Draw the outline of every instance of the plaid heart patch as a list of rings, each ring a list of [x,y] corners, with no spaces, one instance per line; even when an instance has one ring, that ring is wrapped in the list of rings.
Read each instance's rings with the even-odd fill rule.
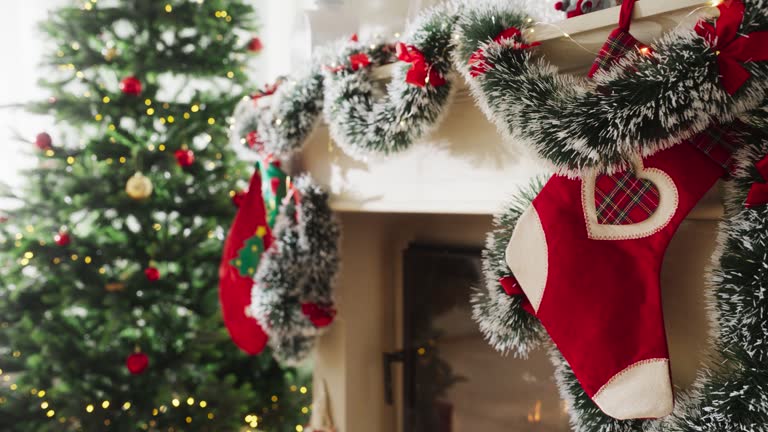
[[[598,176],[595,183],[594,197],[598,224],[607,225],[629,225],[641,222],[649,218],[658,208],[660,200],[660,194],[658,189],[650,180],[638,178],[631,169],[619,173]]]

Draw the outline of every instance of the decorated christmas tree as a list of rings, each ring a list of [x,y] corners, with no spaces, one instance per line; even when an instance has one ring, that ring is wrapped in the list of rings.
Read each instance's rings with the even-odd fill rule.
[[[307,379],[297,370],[281,368],[268,353],[248,357],[231,342],[221,319],[218,300],[218,264],[225,235],[236,209],[233,199],[251,172],[228,147],[228,117],[246,90],[244,64],[260,44],[253,36],[254,11],[241,0],[80,0],[76,5],[56,10],[42,26],[54,45],[43,85],[50,90],[50,100],[33,105],[33,110],[55,116],[58,127],[29,139],[29,149],[39,161],[23,190],[6,192],[16,204],[4,213],[0,237],[0,431],[234,431],[254,429],[279,432],[300,430],[309,418]]]

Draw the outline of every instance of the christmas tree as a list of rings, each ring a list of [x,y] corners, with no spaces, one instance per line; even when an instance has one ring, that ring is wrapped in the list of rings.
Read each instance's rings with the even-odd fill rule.
[[[226,230],[236,209],[231,200],[252,170],[238,161],[228,145],[228,116],[247,89],[244,63],[261,45],[253,36],[253,10],[241,0],[78,0],[77,5],[56,10],[42,27],[55,45],[44,84],[52,97],[32,109],[55,116],[58,130],[40,134],[28,145],[39,161],[23,190],[7,193],[18,205],[5,212],[0,232],[0,431],[245,431],[300,431],[308,416],[309,395],[304,374],[279,367],[268,352],[252,358],[237,350],[222,324],[217,295],[218,263]]]

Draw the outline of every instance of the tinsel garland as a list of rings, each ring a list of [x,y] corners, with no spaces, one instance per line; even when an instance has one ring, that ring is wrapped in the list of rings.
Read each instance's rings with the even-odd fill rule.
[[[531,21],[526,13],[503,1],[484,1],[470,6],[461,14],[457,28],[458,41],[454,56],[457,69],[463,73],[480,107],[497,126],[502,135],[517,143],[524,142],[559,171],[572,174],[591,169],[607,171],[625,167],[638,152],[647,155],[676,144],[718,122],[726,123],[738,118],[750,122],[749,112],[764,105],[768,84],[768,62],[748,62],[744,64],[752,76],[736,94],[730,95],[723,87],[718,69],[717,52],[688,25],[671,32],[652,45],[653,55],[635,50],[609,72],[598,73],[593,80],[558,73],[557,69],[535,52],[524,40],[531,30]],[[768,30],[768,5],[765,0],[746,0],[746,12],[741,28],[743,34]],[[482,52],[487,71],[474,76],[470,60],[476,52]],[[495,36],[512,27],[519,29],[522,36],[494,41]]]
[[[276,358],[284,363],[295,364],[306,358],[314,346],[315,338],[323,333],[335,314],[333,288],[339,265],[338,248],[340,229],[337,221],[328,203],[328,195],[307,176],[303,175],[296,180],[294,188],[282,205],[273,231],[274,243],[263,255],[255,277],[255,283],[252,293],[251,313],[259,322],[269,336],[269,344]]]
[[[400,62],[395,65],[391,82],[387,85],[385,95],[377,97],[381,90],[373,80],[370,66],[354,70],[348,68],[341,71],[325,70],[325,92],[324,117],[329,126],[331,136],[342,149],[351,156],[361,158],[376,153],[384,155],[404,150],[424,136],[436,126],[446,110],[454,84],[451,59],[453,26],[457,18],[455,6],[449,5],[428,10],[417,19],[398,48]],[[350,56],[348,51],[339,56],[340,61]]]
[[[768,286],[768,206],[744,207],[746,195],[755,182],[766,182],[755,168],[755,163],[768,154],[768,135],[766,131],[766,62],[745,64],[752,76],[740,90],[731,96],[721,86],[715,51],[689,27],[675,31],[653,46],[654,55],[631,54],[609,73],[597,74],[595,82],[560,75],[527,44],[522,36],[528,33],[528,16],[501,2],[486,2],[467,8],[460,17],[455,62],[466,77],[482,109],[504,135],[526,143],[559,171],[575,174],[588,170],[609,171],[622,166],[636,154],[648,155],[669,146],[717,122],[743,121],[753,127],[744,126],[743,147],[734,156],[737,168],[726,184],[725,217],[719,228],[718,245],[708,277],[708,296],[714,357],[703,363],[697,380],[688,391],[678,393],[673,414],[660,420],[617,420],[605,415],[585,393],[557,349],[547,341],[561,393],[567,401],[573,429],[578,432],[761,431],[768,426],[768,353],[765,336],[768,331],[768,300],[764,294]],[[507,296],[499,279],[511,274],[503,258],[506,244],[519,215],[531,202],[541,185],[537,183],[520,192],[508,209],[497,216],[484,253],[487,290],[473,296],[474,314],[484,334],[496,349],[523,357],[546,340],[542,329],[523,308],[520,296]],[[761,0],[745,0],[747,12],[739,32],[745,34],[768,28],[768,4]],[[500,40],[496,36],[513,26],[522,31],[514,37]]]

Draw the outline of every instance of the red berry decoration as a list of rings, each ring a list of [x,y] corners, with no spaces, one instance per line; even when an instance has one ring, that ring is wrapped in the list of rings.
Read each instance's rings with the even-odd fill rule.
[[[160,277],[160,273],[158,269],[154,267],[149,267],[144,270],[144,272],[147,279],[147,280],[152,281],[157,281]]]
[[[188,149],[180,149],[175,152],[175,155],[178,165],[182,167],[189,167],[194,163],[195,159],[194,152]]]
[[[122,93],[131,96],[139,96],[142,92],[142,85],[141,81],[137,78],[133,76],[130,76],[123,79],[120,83],[119,87]]]
[[[255,53],[259,52],[263,49],[263,45],[259,37],[253,37],[249,43],[248,46],[248,50]]]
[[[247,192],[243,191],[239,191],[233,196],[232,197],[232,202],[235,207],[239,208],[241,205],[247,194]]]
[[[45,132],[41,132],[36,137],[35,144],[39,150],[48,150],[52,148],[52,139],[50,135]]]
[[[141,352],[137,352],[130,355],[126,358],[126,366],[131,374],[136,375],[143,373],[147,369],[149,365],[149,357],[145,354]]]
[[[332,305],[322,305],[314,303],[302,303],[301,306],[302,313],[309,318],[309,319],[315,327],[320,328],[325,327],[331,324],[335,318],[336,312]]]
[[[262,147],[262,143],[259,139],[258,132],[256,131],[252,131],[247,134],[246,139],[247,142],[250,148],[255,148],[260,151],[261,147]]]
[[[64,232],[60,232],[54,235],[54,239],[55,243],[59,246],[66,246],[70,244],[71,240],[71,239],[68,233]]]

